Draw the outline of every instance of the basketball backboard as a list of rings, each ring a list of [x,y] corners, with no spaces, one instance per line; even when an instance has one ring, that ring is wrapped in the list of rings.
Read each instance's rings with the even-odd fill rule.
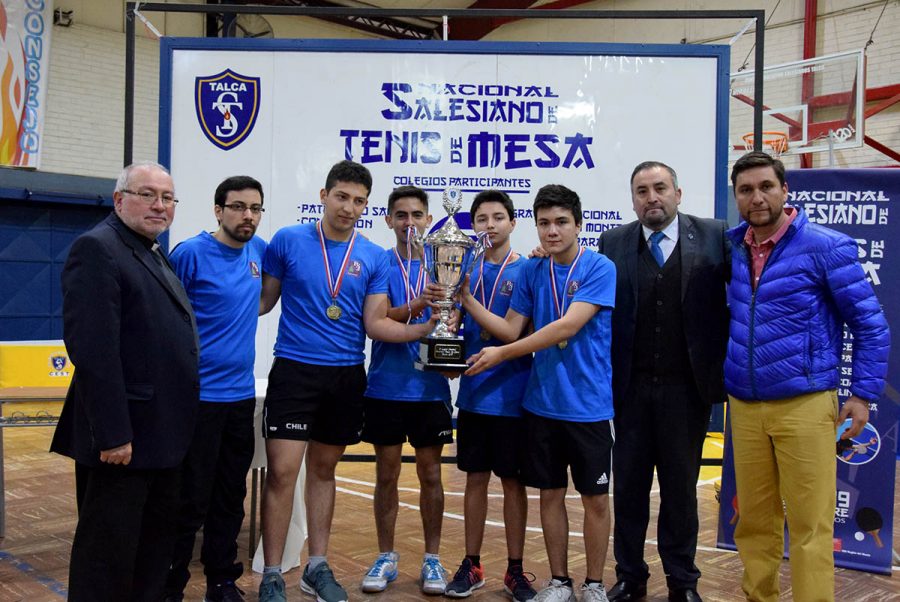
[[[780,154],[799,154],[858,147],[863,145],[865,74],[863,49],[778,65],[764,68],[763,113],[763,132],[773,132],[772,136],[764,136],[763,140],[774,138],[779,133],[787,134],[787,147]],[[752,148],[745,140],[745,135],[753,133],[754,71],[734,73],[731,78],[730,123],[730,159],[734,160]]]

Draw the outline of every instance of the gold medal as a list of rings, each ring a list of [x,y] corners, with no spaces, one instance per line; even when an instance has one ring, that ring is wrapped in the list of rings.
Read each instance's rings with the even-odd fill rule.
[[[337,320],[341,318],[342,312],[341,308],[334,303],[327,308],[326,313],[327,317],[332,320]]]
[[[568,345],[568,341],[566,340],[562,340],[564,341],[560,341],[557,345],[560,350],[564,350],[566,349]]]
[[[486,341],[490,340],[491,336],[490,333],[485,330],[481,330],[480,336],[481,340]]]

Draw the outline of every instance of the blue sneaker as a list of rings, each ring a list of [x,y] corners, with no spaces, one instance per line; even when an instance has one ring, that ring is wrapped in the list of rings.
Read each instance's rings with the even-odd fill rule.
[[[285,585],[282,575],[278,573],[269,573],[264,575],[259,587],[259,594],[258,598],[259,602],[286,602]]]
[[[308,563],[304,570],[300,584],[301,590],[308,594],[315,595],[317,602],[347,602],[348,596],[346,592],[336,581],[332,571],[326,561],[317,566],[314,570],[310,571]]]
[[[398,567],[399,555],[395,552],[389,552],[380,554],[364,577],[361,586],[362,592],[372,593],[384,591],[389,583],[395,580],[398,575]]]
[[[437,595],[444,594],[447,586],[447,572],[441,564],[439,560],[435,558],[426,558],[423,563],[420,580],[422,592],[429,595]]]

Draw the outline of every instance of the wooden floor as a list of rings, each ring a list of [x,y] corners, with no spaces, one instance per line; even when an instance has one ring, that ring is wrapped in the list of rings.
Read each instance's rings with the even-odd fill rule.
[[[66,597],[68,558],[75,521],[74,483],[72,461],[47,453],[51,428],[4,428],[7,514],[7,537],[0,541],[0,601],[57,601]],[[396,541],[401,557],[401,576],[384,594],[370,595],[359,593],[360,581],[376,553],[372,513],[374,465],[366,462],[347,462],[339,465],[337,502],[329,561],[336,574],[353,599],[387,602],[424,599],[416,584],[423,548],[414,465],[404,464],[401,478],[400,509]],[[716,505],[713,483],[719,469],[705,467],[697,488],[700,502],[701,529],[697,563],[703,574],[699,590],[707,601],[740,600],[741,563],[735,553],[715,549]],[[491,496],[482,558],[488,583],[471,598],[482,602],[510,599],[503,593],[502,580],[506,560],[499,481],[491,483]],[[445,568],[453,572],[463,555],[462,494],[465,476],[452,465],[444,465],[445,511],[441,552]],[[836,571],[838,600],[858,602],[900,600],[900,574],[893,578],[840,569]],[[531,491],[524,566],[542,581],[548,577],[548,568],[540,527],[536,491]],[[573,496],[568,501],[571,534],[569,559],[572,577],[579,581],[584,575],[582,516],[579,500]],[[651,574],[648,600],[666,600],[666,585],[653,540],[646,545]],[[187,600],[203,600],[204,586],[201,566],[195,561]],[[259,575],[246,573],[238,583],[250,600],[256,600]],[[298,591],[299,569],[286,574],[290,600],[313,600]],[[791,600],[789,570],[785,562],[782,574],[782,599]],[[239,543],[241,556],[248,557],[249,524],[246,520]],[[721,440],[708,439],[706,457],[721,455]],[[615,582],[611,546],[605,574],[608,583]],[[898,533],[898,505],[896,500],[894,532]],[[354,453],[372,453],[364,446],[356,446]],[[655,496],[652,505],[655,518],[659,496]],[[453,446],[446,448],[445,455],[455,454]]]

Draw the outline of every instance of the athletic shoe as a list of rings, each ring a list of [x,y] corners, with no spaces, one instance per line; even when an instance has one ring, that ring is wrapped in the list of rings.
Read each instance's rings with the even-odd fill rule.
[[[317,602],[347,602],[348,596],[346,592],[336,581],[332,571],[326,561],[317,566],[314,570],[310,571],[308,563],[304,570],[300,584],[301,590],[308,594],[315,595]]]
[[[241,602],[244,600],[243,591],[236,587],[235,582],[228,581],[223,583],[215,585],[214,587],[208,587],[204,598],[204,602]]]
[[[539,591],[533,600],[536,602],[578,602],[572,586],[564,583],[556,579],[552,579],[548,582],[546,587]]]
[[[259,602],[286,602],[285,586],[283,578],[280,573],[270,573],[264,575],[259,587],[259,594],[258,598]]]
[[[446,571],[438,559],[433,558],[429,558],[424,561],[421,571],[420,581],[422,592],[429,595],[439,595],[445,592],[447,584]]]
[[[445,595],[449,597],[462,598],[470,596],[474,590],[483,586],[485,584],[483,567],[476,567],[469,558],[464,558],[452,581],[446,586]]]
[[[531,584],[535,579],[534,574],[524,572],[521,565],[510,567],[504,577],[504,590],[517,602],[526,602],[534,599],[537,593],[534,589]]]
[[[364,577],[361,586],[362,591],[371,593],[384,591],[389,583],[395,580],[398,575],[398,567],[399,555],[395,552],[389,552],[380,554]]]
[[[585,583],[581,587],[581,596],[582,602],[609,602],[606,592],[605,587],[602,583],[593,583],[589,584]]]

